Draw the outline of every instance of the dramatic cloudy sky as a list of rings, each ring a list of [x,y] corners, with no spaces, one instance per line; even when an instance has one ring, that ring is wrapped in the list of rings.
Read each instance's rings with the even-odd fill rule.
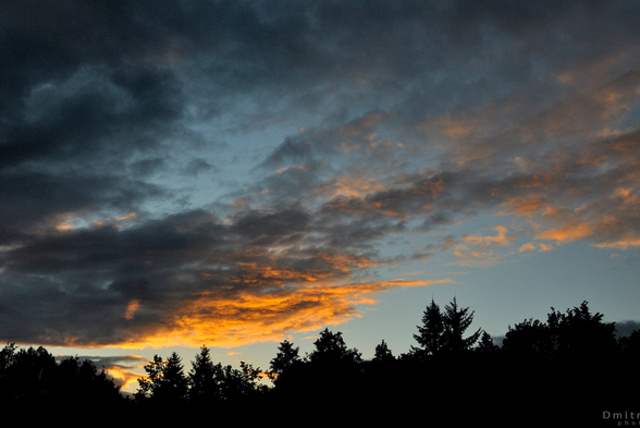
[[[544,318],[551,306],[563,310],[586,301],[610,321],[633,323],[640,304],[640,4],[629,1],[264,1],[32,1],[2,1],[0,16],[0,340],[57,347],[125,350],[213,347],[233,350],[310,336],[325,327],[343,331],[348,344],[368,355],[383,338],[397,355],[408,350],[423,308],[433,296],[442,305],[454,298],[475,311],[476,323],[497,337],[525,317]]]

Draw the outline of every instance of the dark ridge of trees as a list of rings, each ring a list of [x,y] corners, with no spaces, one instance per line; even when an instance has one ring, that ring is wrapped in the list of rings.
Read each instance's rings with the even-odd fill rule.
[[[290,340],[281,342],[268,370],[264,371],[242,361],[239,368],[214,362],[207,347],[203,345],[188,371],[179,355],[173,352],[166,360],[157,355],[144,368],[146,375],[140,377],[138,389],[133,397],[125,397],[107,374],[88,361],[68,357],[58,362],[43,347],[20,349],[10,343],[0,351],[0,405],[8,409],[24,403],[34,408],[50,406],[68,410],[100,406],[114,415],[120,410],[142,415],[148,422],[161,422],[174,413],[195,420],[206,415],[214,422],[229,418],[245,423],[276,419],[285,425],[307,422],[341,424],[392,421],[396,424],[421,418],[425,425],[446,426],[489,422],[494,425],[517,426],[525,422],[547,426],[615,426],[615,422],[602,416],[607,412],[640,412],[640,394],[636,388],[640,379],[640,331],[636,330],[627,336],[617,337],[614,323],[604,323],[602,314],[591,312],[586,302],[563,313],[552,308],[545,321],[527,319],[509,328],[499,346],[482,328],[468,333],[475,313],[459,306],[455,299],[442,309],[431,299],[413,337],[417,343],[404,354],[395,355],[384,340],[376,346],[373,358],[364,360],[358,350],[347,346],[341,332],[321,331],[312,351],[304,356]]]

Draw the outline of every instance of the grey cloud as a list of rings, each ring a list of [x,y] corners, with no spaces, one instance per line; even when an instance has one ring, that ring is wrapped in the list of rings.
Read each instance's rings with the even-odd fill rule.
[[[66,335],[77,336],[82,343],[106,343],[126,340],[137,328],[144,329],[145,322],[158,322],[140,315],[136,322],[125,322],[124,315],[129,302],[135,298],[160,309],[173,300],[176,305],[196,291],[186,282],[177,289],[175,282],[180,275],[188,275],[189,269],[185,267],[202,259],[204,250],[215,247],[217,235],[209,230],[216,227],[198,213],[183,214],[160,222],[150,222],[141,227],[120,230],[112,226],[82,230],[56,235],[3,253],[3,277],[20,285],[2,287],[3,301],[21,302],[12,310],[2,311],[4,330],[2,335],[20,340],[36,339],[48,343],[63,343]],[[20,320],[18,326],[9,320]],[[176,293],[183,293],[179,300]]]
[[[81,360],[89,360],[95,363],[98,368],[105,366],[110,367],[126,365],[128,367],[142,366],[148,363],[148,359],[140,356],[134,355],[105,356],[98,356],[85,355],[77,357]]]
[[[83,344],[105,344],[123,342],[138,337],[162,324],[166,328],[172,327],[174,317],[184,305],[206,293],[229,298],[240,292],[261,293],[275,284],[302,281],[306,272],[322,273],[336,278],[345,275],[342,265],[338,266],[324,258],[323,254],[351,254],[351,258],[363,257],[363,252],[342,236],[344,247],[337,249],[331,237],[344,230],[311,226],[308,212],[292,207],[275,212],[243,212],[229,224],[224,224],[210,213],[202,211],[188,212],[124,228],[113,225],[54,234],[3,252],[1,260],[3,285],[0,289],[3,305],[0,335],[20,341],[34,341],[51,344],[61,344],[72,338]],[[135,321],[124,318],[128,306],[135,299],[146,309],[136,315]],[[299,271],[296,277],[266,275],[261,268],[262,264],[276,271]],[[272,248],[282,248],[281,253],[268,254]]]
[[[80,70],[76,76],[72,76],[68,82],[46,82],[33,89],[25,101],[24,120],[4,127],[0,149],[2,162],[0,167],[14,166],[29,161],[77,162],[97,155],[121,156],[137,149],[148,149],[158,147],[157,142],[149,134],[149,129],[155,128],[156,137],[164,127],[162,122],[179,117],[179,93],[173,88],[174,82],[165,73],[152,70],[136,70],[116,73],[111,76],[102,76],[101,70]]]
[[[107,174],[92,175],[83,171],[52,174],[26,171],[11,173],[0,173],[0,197],[4,203],[0,217],[2,224],[0,228],[1,243],[10,245],[28,238],[39,230],[53,229],[57,224],[64,222],[66,214],[88,215],[90,221],[92,211],[103,211],[102,216],[110,212],[133,211],[141,201],[162,195],[163,191],[155,186],[127,179],[126,177]]]

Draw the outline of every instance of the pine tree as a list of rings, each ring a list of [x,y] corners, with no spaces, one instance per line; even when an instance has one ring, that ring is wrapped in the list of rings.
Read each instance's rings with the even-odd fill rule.
[[[433,299],[424,311],[422,319],[422,325],[418,326],[418,334],[414,334],[414,339],[419,343],[419,347],[411,347],[412,354],[420,356],[432,356],[444,352],[458,352],[470,350],[478,341],[482,332],[480,329],[468,337],[463,337],[473,320],[473,312],[469,313],[469,308],[459,308],[455,297],[452,302],[446,306],[443,313]]]
[[[442,347],[444,328],[444,320],[439,307],[432,298],[431,303],[425,310],[422,317],[422,325],[417,326],[418,330],[418,334],[414,334],[414,338],[421,347],[411,347],[412,353],[422,355],[430,356],[439,352]]]
[[[394,357],[391,351],[386,342],[383,339],[382,342],[375,347],[375,351],[373,360],[377,362],[382,362],[393,361]]]
[[[210,403],[213,401],[222,400],[220,383],[222,378],[222,367],[220,363],[214,364],[210,355],[210,351],[207,347],[203,346],[199,354],[196,355],[195,360],[192,364],[192,368],[188,375],[189,383],[189,397],[191,402],[198,404]]]
[[[480,337],[482,330],[478,329],[475,333],[465,338],[464,334],[473,322],[473,316],[474,312],[468,313],[469,308],[459,308],[455,297],[452,302],[445,307],[445,311],[443,315],[443,320],[444,330],[442,335],[443,345],[443,349],[450,352],[460,352],[470,350],[476,343]]]
[[[147,373],[146,377],[138,379],[139,387],[135,398],[140,399],[150,398],[155,402],[164,402],[178,403],[183,401],[187,396],[188,382],[184,370],[180,356],[174,351],[169,358],[165,362],[160,356],[156,355],[153,357],[153,361],[146,365],[144,368]]]
[[[476,350],[479,352],[488,353],[492,353],[497,351],[498,347],[494,342],[491,336],[486,331],[482,331],[478,343]]]
[[[187,396],[188,383],[187,378],[184,372],[184,368],[181,357],[175,352],[173,352],[168,359],[164,368],[160,389],[156,393],[161,399],[176,403],[184,401]]]

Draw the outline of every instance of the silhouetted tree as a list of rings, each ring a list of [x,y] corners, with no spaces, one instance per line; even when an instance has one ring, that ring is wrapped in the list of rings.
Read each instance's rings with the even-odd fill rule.
[[[299,348],[294,346],[292,342],[285,340],[279,344],[277,355],[270,361],[270,367],[269,376],[276,384],[281,381],[283,377],[286,377],[286,373],[291,371],[302,362],[302,360],[299,354]]]
[[[553,310],[548,316],[548,324],[555,342],[557,357],[573,360],[586,360],[595,361],[613,358],[617,345],[615,337],[615,323],[603,323],[603,315],[599,313],[592,314],[586,301],[579,306],[568,310],[563,314]]]
[[[119,387],[115,385],[114,381],[108,376],[104,370],[99,371],[93,362],[86,359],[81,361],[78,357],[66,357],[59,362],[56,371],[55,388],[55,392],[62,400],[73,402],[79,405],[87,405],[99,402],[105,405],[113,405],[122,400]]]
[[[348,348],[340,332],[333,332],[325,328],[314,343],[314,348],[307,358],[304,369],[304,377],[310,384],[306,391],[315,400],[321,403],[335,403],[346,400],[349,396],[353,401],[357,396],[357,391],[360,371],[361,355],[355,348]]]
[[[158,355],[154,355],[152,361],[145,365],[144,369],[147,374],[145,377],[138,378],[138,388],[135,394],[136,399],[140,401],[144,400],[153,396],[155,391],[159,387],[165,364],[165,361]]]
[[[471,350],[477,342],[483,330],[479,329],[468,337],[464,337],[465,333],[472,323],[474,312],[469,313],[469,308],[460,308],[457,304],[456,297],[450,304],[445,306],[445,310],[442,316],[443,320],[444,330],[442,334],[442,349],[449,352],[459,352]]]
[[[144,368],[147,373],[146,377],[138,379],[139,387],[136,396],[139,399],[151,398],[153,402],[160,403],[172,402],[176,404],[183,402],[187,395],[187,380],[182,363],[181,358],[177,353],[173,352],[165,362],[160,356],[156,355],[153,357],[153,361],[146,365]]]
[[[230,365],[225,366],[222,371],[223,379],[221,383],[223,399],[236,402],[257,398],[256,397],[265,390],[259,383],[261,376],[261,372],[259,368],[254,368],[251,364],[241,361],[239,369],[234,368]]]
[[[173,352],[167,360],[163,370],[160,386],[155,392],[156,396],[163,401],[178,403],[184,401],[187,396],[187,391],[188,383],[187,378],[184,372],[184,368],[181,357],[175,352]]]
[[[485,353],[490,353],[497,352],[499,348],[494,342],[492,337],[485,331],[483,331],[480,336],[476,349],[478,352]]]
[[[508,325],[508,330],[505,335],[502,346],[503,350],[513,354],[529,357],[544,358],[550,358],[554,355],[555,347],[555,341],[552,336],[548,325],[538,320],[528,319],[516,324],[512,327]]]
[[[632,331],[629,335],[621,337],[618,341],[620,346],[620,350],[621,356],[624,362],[629,363],[635,364],[640,363],[640,330],[637,329]]]
[[[411,347],[412,352],[419,355],[431,356],[439,352],[442,348],[443,344],[444,320],[440,308],[432,298],[431,302],[426,308],[423,313],[421,325],[417,326],[418,334],[414,334],[414,338],[418,343],[419,347]]]
[[[0,402],[7,406],[11,403],[20,403],[36,406],[43,411],[53,409],[57,406],[70,403],[78,405],[86,405],[99,402],[112,407],[115,411],[116,406],[124,403],[124,398],[120,393],[120,389],[104,371],[99,372],[93,363],[88,360],[81,361],[76,357],[65,357],[58,364],[54,357],[43,347],[23,349],[19,349],[13,344],[8,344],[0,353]]]
[[[458,306],[455,299],[442,311],[431,298],[415,336],[418,346],[395,358],[384,339],[376,348],[373,359],[364,362],[357,349],[348,347],[340,332],[321,331],[311,353],[302,358],[297,347],[285,339],[270,363],[269,377],[275,382],[270,392],[261,382],[261,370],[243,361],[238,368],[213,363],[209,349],[203,346],[193,362],[189,375],[185,376],[181,359],[175,351],[166,361],[157,355],[145,366],[146,376],[140,378],[134,406],[150,405],[156,422],[166,421],[168,412],[192,415],[195,422],[214,408],[217,416],[237,416],[238,410],[258,414],[278,406],[301,409],[300,417],[306,416],[309,401],[321,407],[331,406],[331,412],[326,412],[327,422],[349,409],[393,408],[397,411],[418,414],[427,402],[431,412],[447,407],[453,398],[460,409],[465,409],[475,422],[488,405],[500,404],[502,417],[512,419],[524,413],[529,419],[532,410],[542,421],[559,421],[558,412],[570,413],[573,424],[581,414],[592,420],[604,408],[632,408],[639,396],[629,386],[640,381],[640,330],[635,330],[628,337],[615,338],[615,324],[604,322],[602,314],[591,312],[586,302],[563,313],[552,309],[544,322],[530,319],[509,327],[501,346],[495,345],[489,334],[481,329],[468,336],[474,313]],[[69,357],[58,361],[42,347],[21,349],[10,343],[0,350],[0,401],[7,409],[13,403],[25,403],[39,409],[48,404],[89,406],[93,403],[108,404],[126,402],[111,379],[91,362]],[[189,410],[181,404],[203,404]],[[579,404],[573,406],[564,399],[569,396]],[[486,395],[489,383],[498,386]]]
[[[376,345],[374,352],[374,357],[369,361],[363,362],[362,366],[362,373],[359,380],[363,383],[361,387],[358,391],[365,405],[375,407],[379,405],[391,405],[389,394],[390,390],[398,392],[398,387],[400,384],[399,373],[397,369],[398,361],[393,354],[386,342],[383,339],[380,344]]]
[[[433,299],[424,311],[422,319],[422,325],[418,325],[418,333],[413,336],[420,346],[411,348],[412,353],[419,356],[432,356],[444,352],[454,352],[458,353],[472,349],[478,340],[482,331],[481,329],[465,338],[466,331],[473,321],[473,312],[469,313],[469,308],[459,308],[455,297],[452,302],[446,306],[443,313]]]
[[[310,353],[309,358],[310,362],[315,363],[334,365],[335,364],[342,364],[355,365],[361,362],[361,354],[355,349],[349,349],[346,345],[341,332],[332,332],[328,329],[324,329],[320,334],[319,338],[314,343],[315,349]]]
[[[392,352],[385,341],[382,339],[381,343],[376,346],[374,354],[373,361],[378,362],[387,362],[394,361],[394,357]]]
[[[55,373],[57,365],[55,359],[43,346],[36,348],[20,349],[16,353],[9,371],[8,382],[12,391],[12,396],[17,399],[27,401],[40,402],[45,401],[50,398],[55,378]]]
[[[17,350],[15,343],[8,343],[0,352],[0,379],[6,375],[7,371],[14,363]]]
[[[504,340],[502,350],[504,361],[503,367],[509,374],[508,380],[510,388],[519,388],[521,397],[542,408],[570,413],[574,411],[590,412],[601,411],[604,405],[621,405],[628,394],[620,394],[620,379],[632,379],[631,372],[619,365],[619,348],[615,338],[615,324],[603,322],[603,316],[598,313],[592,314],[586,301],[579,306],[562,313],[552,308],[545,322],[530,319],[509,328]],[[532,394],[535,389],[545,391],[544,395]],[[564,385],[564,388],[548,388],[551,384]],[[529,388],[525,390],[517,385],[525,385]],[[569,394],[572,398],[570,402],[565,399]],[[592,413],[591,418],[598,416]]]
[[[538,320],[526,320],[508,329],[503,342],[503,349],[512,354],[518,354],[522,356],[552,360],[591,360],[595,361],[604,358],[613,358],[617,351],[617,343],[615,337],[615,324],[603,322],[603,315],[598,313],[592,314],[586,301],[578,307],[569,309],[563,314],[552,308],[545,323]]]
[[[214,364],[211,358],[209,348],[202,346],[200,352],[196,355],[195,360],[192,364],[192,368],[189,374],[189,398],[192,403],[197,404],[210,404],[213,402],[218,402],[222,400],[222,395],[221,384],[223,377],[223,369],[220,363]]]

